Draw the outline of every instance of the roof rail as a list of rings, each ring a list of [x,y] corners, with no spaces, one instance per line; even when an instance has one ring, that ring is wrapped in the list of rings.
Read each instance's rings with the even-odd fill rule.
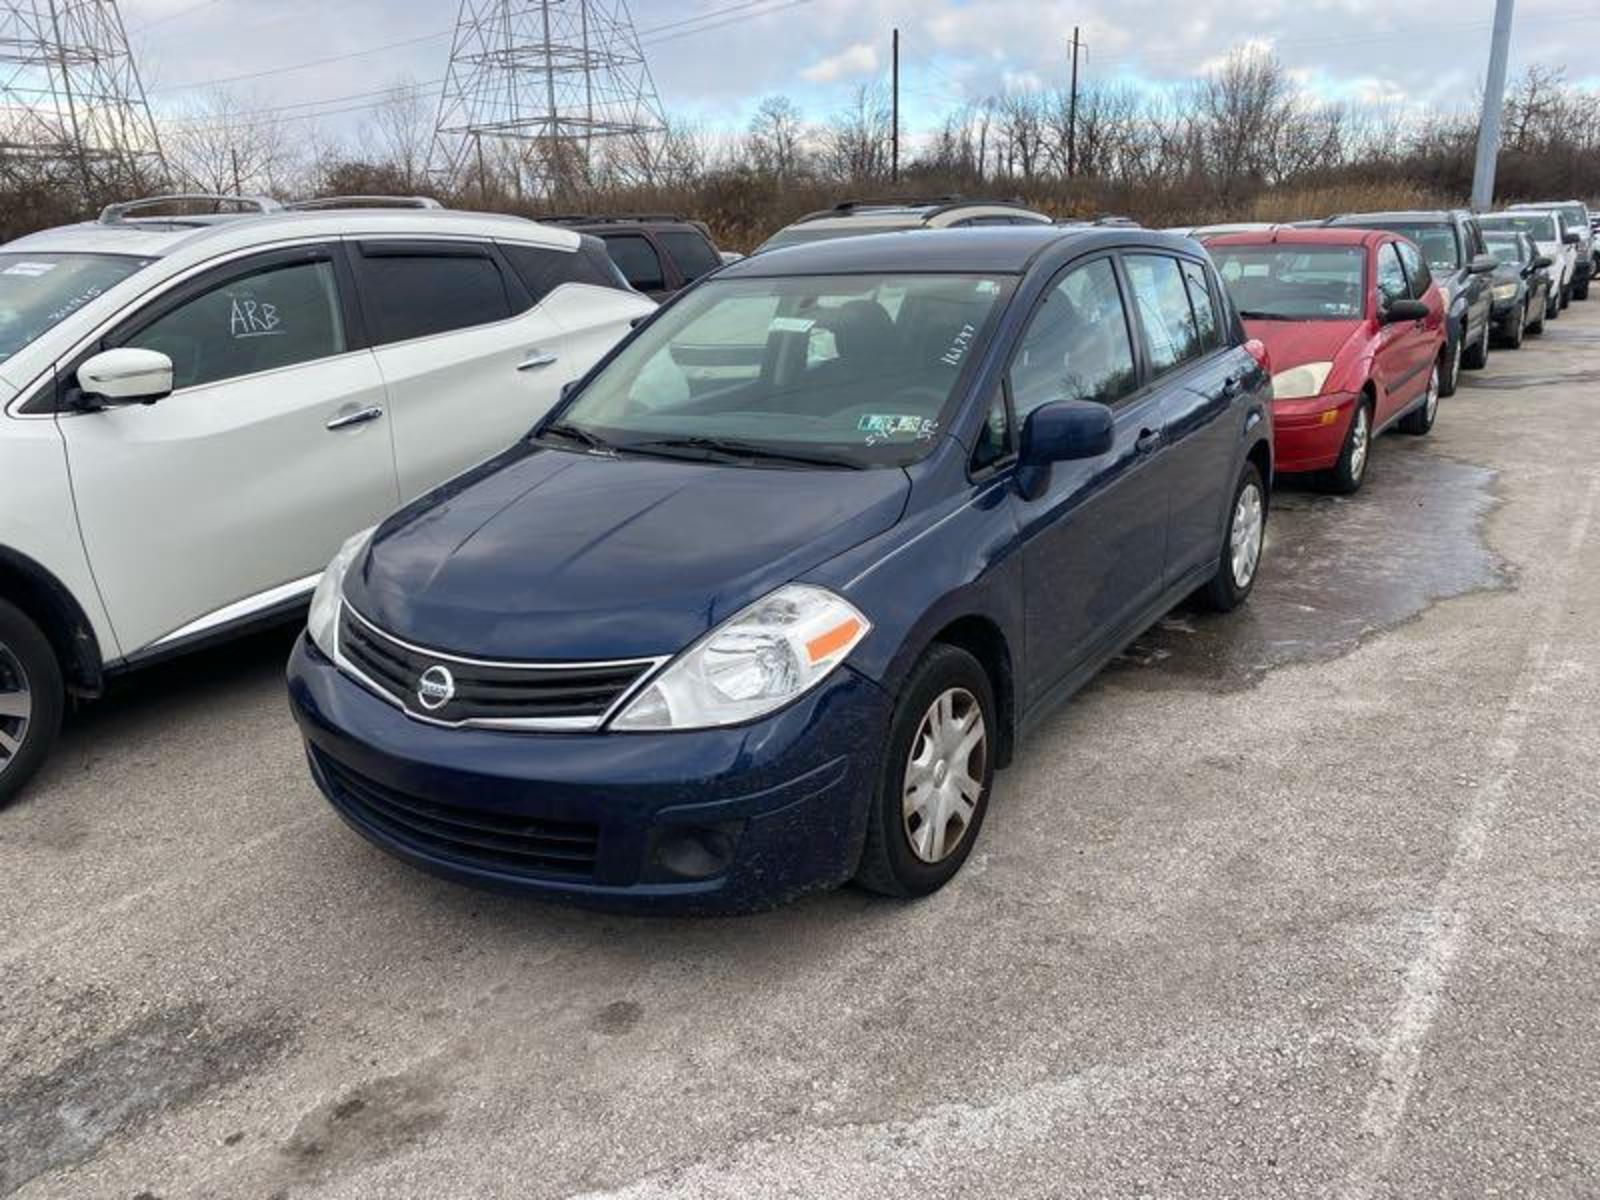
[[[444,207],[437,199],[424,196],[352,195],[315,197],[290,203],[282,207],[292,211],[305,211],[365,207],[384,207],[437,210]]]
[[[984,201],[974,201],[957,193],[932,197],[897,197],[854,199],[847,199],[833,205],[832,212],[849,212],[857,208],[870,207],[928,207],[953,204],[984,203]]]
[[[230,204],[246,208],[252,208],[258,213],[281,211],[284,205],[268,196],[207,193],[173,193],[110,204],[103,208],[98,219],[99,224],[112,225],[123,223],[129,215],[143,209],[178,203],[197,203]]]
[[[634,213],[591,214],[572,213],[540,214],[531,217],[537,222],[549,224],[598,224],[655,222],[690,223],[690,219],[680,214],[664,212],[640,212]]]

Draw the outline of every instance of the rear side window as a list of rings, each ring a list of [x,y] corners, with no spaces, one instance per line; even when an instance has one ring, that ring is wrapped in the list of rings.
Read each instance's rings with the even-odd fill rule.
[[[245,375],[286,367],[342,353],[347,347],[333,266],[327,260],[279,265],[237,276],[175,307],[122,341],[121,345],[158,351],[173,359],[175,390],[205,385]]]
[[[488,255],[364,252],[361,259],[363,302],[373,321],[374,343],[391,343],[490,323],[508,318],[513,311],[498,266]]]
[[[1111,405],[1136,387],[1136,372],[1126,316],[1112,263],[1103,257],[1071,270],[1052,289],[1032,317],[1009,369],[1013,409],[1018,422],[1043,404],[1065,399],[1092,400]]]
[[[1202,354],[1200,338],[1177,259],[1162,255],[1132,254],[1125,257],[1130,284],[1144,330],[1154,372],[1158,375]]]
[[[1214,303],[1211,289],[1207,281],[1207,272],[1200,264],[1184,259],[1181,266],[1195,320],[1202,353],[1217,349],[1221,342],[1219,318]]]
[[[631,286],[640,291],[659,291],[664,289],[665,283],[662,265],[655,249],[646,238],[636,235],[619,235],[605,238],[607,251]]]
[[[1432,284],[1431,274],[1419,251],[1409,242],[1396,243],[1409,283],[1409,294],[1412,298],[1421,299]]]
[[[573,251],[511,243],[500,243],[501,250],[530,293],[534,304],[541,302],[548,294],[564,284],[575,283],[612,288],[617,287],[618,279],[608,261],[609,274],[603,273],[581,247]]]
[[[664,231],[657,234],[659,241],[676,264],[685,284],[689,283],[722,266],[720,257],[704,237],[696,230]]]

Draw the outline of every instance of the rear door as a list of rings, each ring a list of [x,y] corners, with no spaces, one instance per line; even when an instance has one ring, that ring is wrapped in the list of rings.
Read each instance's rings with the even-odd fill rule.
[[[362,336],[339,246],[317,245],[245,257],[198,276],[117,329],[97,346],[131,346],[161,351],[173,359],[175,390],[158,402],[60,416],[84,544],[119,642],[127,653],[206,632],[306,594],[345,537],[376,522],[397,506],[398,492],[382,377]]]
[[[1054,464],[1047,489],[1038,498],[1016,502],[1024,544],[1024,598],[1030,704],[1097,652],[1161,591],[1166,543],[1168,498],[1161,465],[1160,431],[1162,399],[1158,389],[1140,387],[1134,338],[1113,256],[1106,253],[1066,268],[1036,307],[1013,354],[1004,383],[1018,429],[1036,407],[1061,399],[1091,400],[1112,407],[1116,430],[1114,450],[1098,458]]]
[[[572,364],[564,353],[564,331],[545,305],[530,305],[527,290],[493,245],[484,241],[377,240],[358,241],[352,254],[376,357],[387,391],[401,498],[411,499],[516,442],[558,401],[562,384],[572,376]]]

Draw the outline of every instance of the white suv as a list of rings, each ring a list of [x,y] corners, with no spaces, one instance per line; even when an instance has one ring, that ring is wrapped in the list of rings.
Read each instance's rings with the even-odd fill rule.
[[[777,232],[758,248],[758,252],[821,240],[915,229],[958,228],[981,226],[1049,225],[1053,219],[1014,202],[967,199],[955,195],[924,200],[844,201],[830,209],[813,212]]]
[[[309,598],[321,569],[346,537],[513,442],[556,402],[564,385],[587,370],[656,305],[628,288],[596,239],[514,218],[442,210],[436,206],[285,209],[271,201],[210,197],[254,212],[194,216],[136,216],[171,197],[111,206],[94,222],[45,231],[0,246],[0,803],[14,793],[48,753],[68,695],[94,696],[109,675],[296,612]]]

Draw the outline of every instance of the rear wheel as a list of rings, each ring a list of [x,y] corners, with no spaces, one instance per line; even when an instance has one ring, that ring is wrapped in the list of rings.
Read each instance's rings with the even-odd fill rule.
[[[1342,494],[1351,494],[1357,491],[1363,482],[1370,457],[1372,431],[1371,402],[1364,397],[1354,409],[1338,462],[1328,474],[1327,480],[1330,490]]]
[[[1242,604],[1252,590],[1258,575],[1263,550],[1268,501],[1264,482],[1255,464],[1247,462],[1236,485],[1228,526],[1224,537],[1217,573],[1194,596],[1205,607],[1218,612],[1230,611]]]
[[[1399,423],[1399,428],[1406,433],[1419,436],[1429,433],[1436,419],[1439,403],[1439,370],[1436,364],[1430,372],[1426,397],[1422,405],[1405,416]]]
[[[982,665],[967,650],[936,643],[912,672],[892,720],[886,755],[868,819],[867,837],[854,880],[861,886],[883,894],[905,897],[924,896],[943,886],[959,871],[979,834],[992,787],[998,728],[992,684]]]
[[[63,682],[55,655],[43,632],[20,610],[0,599],[0,807],[13,798],[44,761],[58,736],[65,700]]]

